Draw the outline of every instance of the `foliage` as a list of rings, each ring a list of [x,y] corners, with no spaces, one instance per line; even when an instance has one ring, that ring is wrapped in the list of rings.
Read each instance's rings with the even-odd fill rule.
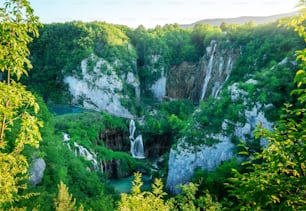
[[[231,171],[233,168],[239,170],[241,169],[238,162],[237,158],[233,158],[233,159],[229,161],[225,161],[213,171],[212,171],[197,169],[194,174],[191,180],[193,182],[200,185],[198,187],[199,191],[203,191],[208,190],[210,194],[216,198],[220,201],[226,197],[228,196],[228,192],[225,186],[224,185],[225,182],[227,182],[228,178],[233,177],[233,172]]]
[[[295,81],[298,87],[291,92],[297,97],[297,103],[293,106],[289,104],[285,104],[284,111],[276,125],[273,132],[267,131],[259,127],[256,134],[258,136],[262,136],[269,141],[268,146],[260,153],[256,153],[252,158],[251,162],[247,162],[249,171],[245,173],[241,173],[234,171],[235,177],[230,179],[230,193],[236,200],[235,209],[246,210],[259,210],[263,209],[280,210],[305,210],[306,206],[305,193],[306,195],[306,167],[305,163],[306,159],[306,142],[305,127],[306,129],[305,108],[305,55],[305,49],[297,51],[297,59],[301,61],[301,70],[297,71]],[[305,20],[305,2],[301,0],[303,8],[303,12],[298,18],[294,19],[290,23],[305,41],[306,33],[302,24]]]
[[[38,18],[34,16],[32,8],[27,0],[20,0],[12,1],[6,0],[0,4],[0,65],[1,75],[5,75],[7,78],[0,83],[0,169],[0,208],[2,209],[19,200],[24,197],[27,198],[33,194],[28,194],[23,196],[19,195],[19,191],[27,187],[24,181],[27,177],[27,172],[28,164],[27,159],[22,153],[26,145],[38,147],[41,137],[39,129],[43,125],[31,112],[38,113],[39,107],[32,93],[26,90],[25,86],[18,82],[22,75],[28,75],[25,67],[32,68],[31,64],[27,57],[30,53],[27,44],[32,41],[32,36],[38,36],[38,28],[40,25]]]
[[[195,25],[192,31],[191,37],[192,41],[196,47],[197,48],[198,56],[199,57],[201,57],[205,51],[205,47],[209,46],[212,40],[223,40],[221,39],[225,36],[222,32],[221,28],[212,26],[207,24],[203,24],[201,23]]]
[[[181,186],[182,192],[182,193],[173,198],[170,199],[171,210],[192,211],[208,210],[209,211],[221,211],[222,207],[223,206],[219,203],[212,200],[212,196],[210,194],[207,190],[202,193],[201,192],[199,197],[196,196],[199,195],[198,190],[198,186],[200,185],[193,183],[189,183]]]
[[[299,110],[292,110],[289,107],[285,108],[286,114],[282,116],[276,127],[274,132],[269,132],[260,130],[258,136],[261,132],[270,142],[267,148],[263,149],[262,153],[257,153],[252,160],[256,162],[251,163],[249,168],[250,172],[242,174],[235,170],[235,177],[231,179],[231,195],[237,198],[239,203],[238,208],[243,209],[268,209],[301,210],[306,207],[305,194],[306,186],[305,173],[306,169],[305,164],[305,128],[306,124],[305,117]],[[298,117],[298,121],[294,120]]]
[[[192,115],[185,127],[181,131],[181,136],[186,138],[186,142],[196,145],[204,144],[210,146],[217,143],[219,141],[209,135],[220,132],[228,135],[232,135],[233,127],[231,124],[227,129],[223,129],[222,126],[223,121],[227,119],[233,122],[240,122],[244,123],[245,121],[244,117],[241,115],[246,107],[242,102],[238,101],[233,103],[228,93],[221,93],[220,99],[210,98],[206,101],[201,102],[199,106]]]
[[[26,150],[26,154],[30,156],[41,157],[44,159],[47,164],[42,181],[36,187],[30,186],[25,193],[32,192],[38,193],[38,195],[32,196],[31,201],[27,200],[23,200],[18,203],[18,206],[22,206],[31,209],[54,210],[53,203],[53,198],[58,192],[56,184],[58,184],[62,181],[69,186],[69,190],[79,203],[83,205],[85,210],[91,208],[94,210],[113,210],[114,204],[114,198],[118,197],[107,183],[106,175],[99,172],[88,171],[88,167],[91,167],[92,164],[80,156],[75,156],[74,152],[69,150],[67,146],[63,142],[63,137],[62,130],[56,127],[57,123],[52,117],[49,121],[45,121],[44,128],[42,128],[41,133],[44,141],[40,145],[39,151]],[[68,119],[74,119],[66,117]]]
[[[181,137],[185,137],[189,143],[212,145],[219,141],[206,135],[221,131],[226,135],[232,135],[234,124],[223,130],[222,125],[224,119],[244,124],[245,120],[241,115],[247,107],[243,101],[233,102],[227,92],[221,92],[220,99],[210,99],[201,103],[197,111],[189,101],[177,101],[163,102],[157,106],[153,100],[145,101],[144,97],[152,98],[150,87],[162,74],[166,75],[171,66],[184,62],[197,63],[213,39],[223,46],[239,49],[240,56],[236,62],[228,84],[255,77],[257,84],[242,84],[241,88],[248,92],[249,101],[265,104],[273,104],[273,113],[268,107],[266,113],[271,113],[270,119],[274,120],[278,114],[276,110],[285,102],[296,103],[293,107],[288,106],[276,128],[275,132],[271,133],[258,129],[259,134],[270,140],[270,145],[261,153],[255,154],[253,163],[246,165],[249,169],[240,172],[236,171],[230,184],[233,203],[231,208],[242,209],[303,209],[305,205],[303,198],[305,194],[305,132],[304,104],[306,100],[305,83],[305,49],[297,52],[302,68],[296,73],[295,81],[298,86],[292,93],[298,97],[298,102],[288,94],[292,88],[289,82],[294,76],[290,62],[294,56],[292,51],[304,46],[293,31],[271,24],[256,26],[251,23],[239,26],[225,23],[218,27],[200,24],[191,29],[182,29],[176,24],[147,29],[141,26],[136,29],[99,22],[85,23],[78,22],[47,24],[40,31],[41,36],[30,45],[31,56],[26,45],[33,40],[30,35],[36,36],[38,21],[26,0],[6,1],[1,11],[0,68],[7,80],[0,83],[0,120],[3,124],[0,139],[0,208],[8,208],[10,203],[19,200],[20,207],[37,208],[52,209],[52,200],[57,190],[55,185],[62,181],[69,185],[71,192],[86,209],[103,210],[113,210],[115,197],[112,190],[106,185],[106,174],[87,171],[85,167],[93,167],[85,159],[75,156],[62,142],[62,131],[69,133],[72,143],[76,141],[88,149],[92,149],[103,162],[118,160],[123,171],[130,171],[140,165],[126,153],[113,151],[104,147],[100,134],[107,129],[117,129],[124,133],[128,132],[126,120],[113,117],[107,114],[89,113],[56,117],[55,123],[48,121],[50,117],[40,98],[36,98],[17,81],[31,68],[30,59],[34,66],[29,78],[21,79],[48,102],[66,103],[70,101],[70,95],[63,77],[70,75],[82,78],[81,63],[84,59],[88,59],[88,71],[93,70],[98,59],[103,59],[114,66],[114,70],[103,67],[101,71],[111,75],[111,70],[124,77],[130,71],[141,81],[142,105],[153,107],[150,111],[134,105],[134,98],[122,99],[122,104],[133,108],[135,113],[145,116],[145,124],[138,127],[148,144],[154,144],[158,139],[167,149]],[[123,194],[117,210],[221,210],[221,205],[213,201],[213,197],[222,198],[228,193],[221,184],[234,173],[228,170],[237,164],[226,162],[214,172],[197,172],[196,181],[203,180],[199,185],[191,183],[182,187],[183,194],[166,201],[162,181],[156,180],[153,186],[153,192],[139,190],[142,184],[139,174],[136,174],[132,195]],[[48,164],[41,185],[22,191],[25,186],[23,181],[27,166],[26,157],[20,154],[32,155],[33,149],[23,145],[37,145],[40,139],[39,128],[43,119],[46,127],[41,131],[44,141],[41,146],[33,155],[43,157]],[[305,39],[303,15],[291,22],[297,32]],[[41,195],[32,197],[33,203],[20,200],[20,194],[24,194],[28,197],[33,189]],[[123,83],[123,92],[134,97],[134,87]],[[68,190],[62,187],[60,192],[65,192],[67,201],[74,203]],[[18,6],[26,7],[25,13],[19,13]],[[289,62],[284,65],[279,65],[286,56]],[[41,111],[36,118],[38,107]]]
[[[54,200],[54,206],[56,211],[73,211],[77,210],[76,205],[76,200],[72,198],[74,197],[69,193],[68,187],[61,181],[59,185],[58,186],[58,194],[56,198]],[[83,210],[82,206],[80,206],[79,211]]]
[[[139,127],[146,143],[154,143],[156,139],[163,143],[163,146],[167,146],[169,147],[176,142],[176,141],[180,136],[180,132],[185,126],[187,120],[194,110],[194,106],[192,105],[190,101],[184,100],[173,100],[175,101],[162,102],[153,109],[155,110],[145,115],[145,124]]]
[[[163,210],[180,210],[184,211],[201,210],[203,209],[208,210],[221,210],[221,204],[213,201],[209,193],[205,191],[205,195],[200,197],[201,198],[196,198],[196,193],[198,190],[198,185],[191,183],[182,186],[183,194],[173,197],[168,200],[164,199],[167,194],[163,190],[163,185],[160,179],[156,179],[152,187],[152,192],[146,191],[141,191],[141,187],[143,184],[140,173],[135,173],[135,178],[133,182],[132,193],[128,195],[129,194],[122,194],[118,207],[118,210]]]
[[[294,84],[291,82],[294,80],[294,76],[293,72],[294,66],[288,67],[284,67],[280,65],[276,65],[269,69],[264,69],[256,74],[255,79],[259,82],[254,85],[254,90],[249,94],[254,98],[258,99],[260,103],[267,105],[272,104],[271,108],[266,108],[265,114],[270,121],[276,121],[281,113],[279,112],[269,112],[273,109],[274,111],[274,106],[278,108],[282,107],[283,104],[292,102],[293,100],[289,92],[294,88]]]
[[[126,123],[124,119],[112,116],[106,113],[88,112],[84,112],[79,114],[74,115],[70,115],[58,116],[55,122],[55,126],[59,132],[65,132],[69,134],[72,142],[76,141],[84,146],[91,149],[98,140],[99,133],[101,133],[107,129],[118,129],[121,131],[127,132],[128,128]]]
[[[234,66],[231,74],[230,81],[239,81],[243,78],[246,79],[254,74],[259,71],[265,68],[271,68],[272,61],[280,62],[292,52],[300,47],[304,45],[293,30],[289,30],[284,27],[279,27],[274,23],[270,23],[254,27],[240,28],[234,34],[230,36],[234,43],[232,44],[235,46],[241,46],[240,51],[241,56],[237,60]]]
[[[136,53],[134,49],[129,43],[129,39],[120,28],[114,25],[110,24],[95,22],[90,23],[74,22],[62,23],[47,24],[40,31],[41,37],[35,40],[30,47],[31,53],[31,60],[34,67],[30,74],[30,79],[24,78],[24,82],[30,87],[35,89],[41,95],[45,101],[60,103],[66,103],[70,101],[70,97],[67,86],[64,82],[65,75],[74,75],[78,77],[82,77],[81,65],[81,61],[88,58],[92,55],[102,58],[108,62],[114,64],[115,69],[118,73],[135,72],[135,64],[131,61],[136,60]],[[104,68],[103,71],[111,71]]]
[[[141,192],[141,185],[142,187],[143,183],[141,180],[141,175],[140,173],[136,173],[134,174],[135,178],[133,184],[132,191],[130,195],[126,194],[125,193],[121,194],[121,199],[119,202],[117,211],[118,210],[125,211],[134,210],[136,211],[141,210],[145,211],[152,210],[158,210],[163,211],[170,210],[170,207],[165,203],[164,199],[163,199],[166,194],[163,190],[163,185],[161,181],[162,180],[156,179],[153,185],[152,186],[152,192],[145,191]]]

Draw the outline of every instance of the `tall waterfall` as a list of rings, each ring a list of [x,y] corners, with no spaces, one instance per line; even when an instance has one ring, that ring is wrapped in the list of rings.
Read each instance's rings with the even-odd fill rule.
[[[233,65],[232,58],[230,57],[229,56],[225,72],[226,77],[224,81],[220,83],[218,89],[217,87],[215,94],[213,91],[213,96],[216,97],[220,94],[219,93],[221,90],[225,82],[229,79],[232,69]]]
[[[214,56],[216,47],[216,42],[213,46],[213,48],[211,52],[209,62],[207,67],[207,71],[205,76],[202,90],[201,97],[200,99],[203,100],[205,96],[207,89],[208,84],[210,80],[212,71],[213,65]]]
[[[141,159],[145,158],[144,153],[144,149],[142,135],[138,135],[135,140],[134,136],[136,129],[135,123],[134,120],[131,120],[129,126],[129,131],[130,135],[129,136],[131,147],[130,146],[130,151],[133,157],[136,158]]]

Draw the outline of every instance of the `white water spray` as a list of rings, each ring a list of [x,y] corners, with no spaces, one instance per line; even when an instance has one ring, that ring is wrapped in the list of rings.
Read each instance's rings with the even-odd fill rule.
[[[130,135],[129,136],[131,147],[130,146],[130,151],[133,157],[136,158],[141,159],[145,158],[144,153],[144,149],[142,135],[138,135],[135,140],[134,136],[136,129],[135,123],[133,119],[132,121],[131,119],[129,127],[129,131]]]

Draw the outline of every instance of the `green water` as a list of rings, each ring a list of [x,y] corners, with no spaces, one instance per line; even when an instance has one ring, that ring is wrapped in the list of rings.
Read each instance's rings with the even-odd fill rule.
[[[131,192],[132,184],[133,179],[134,181],[134,176],[130,176],[125,178],[119,179],[113,179],[109,180],[110,184],[110,185],[114,187],[116,191],[123,193],[127,193]],[[144,190],[150,190],[151,188],[152,180],[147,176],[143,175],[142,178],[143,183],[144,183],[141,189]]]
[[[48,107],[51,113],[54,113],[55,115],[59,115],[72,114],[79,113],[83,112],[83,109],[78,107],[66,105],[48,105]]]

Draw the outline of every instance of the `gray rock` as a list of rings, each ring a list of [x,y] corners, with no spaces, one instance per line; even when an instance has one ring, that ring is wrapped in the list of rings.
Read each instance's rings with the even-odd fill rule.
[[[183,140],[179,146],[175,149],[171,149],[169,159],[169,170],[167,179],[166,186],[171,192],[176,194],[180,192],[178,185],[184,184],[189,182],[196,168],[212,170],[221,164],[221,162],[231,159],[233,156],[233,152],[232,148],[235,146],[231,143],[230,139],[221,135],[215,135],[214,138],[218,138],[221,142],[212,146],[201,145],[196,148],[193,146],[182,146],[187,144]]]
[[[38,158],[34,160],[31,166],[30,173],[29,172],[30,176],[29,181],[31,182],[33,186],[35,186],[40,183],[43,177],[44,171],[46,167],[46,164],[43,158]]]

